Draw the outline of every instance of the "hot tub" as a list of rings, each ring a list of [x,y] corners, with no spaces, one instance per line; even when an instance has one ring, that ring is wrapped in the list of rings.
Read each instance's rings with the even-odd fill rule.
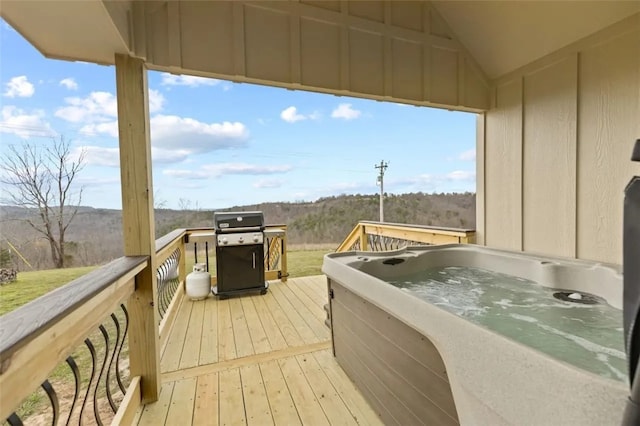
[[[628,392],[622,326],[622,278],[618,267],[590,262],[545,257],[468,245],[444,245],[440,246],[413,247],[391,252],[353,252],[328,254],[321,268],[328,278],[330,323],[335,357],[386,424],[541,425],[620,425]]]

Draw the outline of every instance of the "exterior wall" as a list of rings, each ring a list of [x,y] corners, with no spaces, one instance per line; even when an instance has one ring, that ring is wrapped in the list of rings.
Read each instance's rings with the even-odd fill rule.
[[[492,247],[617,263],[622,261],[622,225],[623,189],[633,174],[640,174],[639,165],[629,162],[634,140],[640,137],[640,13],[636,15],[563,49],[497,81],[493,90],[492,108],[485,115],[478,138],[478,164],[479,186],[485,207],[478,214],[479,240]]]

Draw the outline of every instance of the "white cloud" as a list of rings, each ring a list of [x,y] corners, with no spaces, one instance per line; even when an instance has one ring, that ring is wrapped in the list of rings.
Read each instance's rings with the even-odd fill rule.
[[[245,146],[249,138],[249,131],[243,123],[237,122],[205,123],[192,118],[169,115],[157,114],[162,108],[166,100],[157,90],[149,90],[149,108],[151,113],[157,113],[150,118],[151,130],[151,139],[153,147],[154,162],[177,162],[185,160],[189,155],[209,152],[215,150],[241,147]],[[83,124],[79,131],[86,135],[97,135],[102,134],[118,138],[117,107],[116,96],[108,92],[93,92],[84,98],[72,97],[64,99],[67,105],[58,109],[54,115],[70,122]]]
[[[75,161],[83,151],[85,156],[84,158],[85,164],[90,165],[113,167],[119,167],[119,148],[111,148],[95,146],[78,146],[71,152],[71,156]]]
[[[348,120],[352,120],[357,118],[361,116],[361,111],[354,109],[350,103],[343,103],[338,105],[332,112],[331,117],[334,118]]]
[[[176,75],[168,73],[161,73],[162,80],[161,85],[176,86],[185,86],[194,87],[206,85],[209,86],[214,86],[220,84],[221,80],[207,78],[195,76],[185,75]],[[225,87],[223,87],[224,90],[229,90]]]
[[[475,149],[471,149],[463,152],[459,155],[459,159],[463,161],[475,161],[476,159],[476,151]]]
[[[72,78],[64,78],[66,79],[62,79],[59,83],[60,86],[63,86],[70,90],[76,90],[78,89],[78,85],[76,81]]]
[[[117,117],[117,103],[116,96],[108,92],[99,91],[91,92],[86,98],[74,97],[64,98],[67,105],[58,109],[55,113],[56,116],[70,122],[77,123],[84,122],[88,124],[92,124],[98,122],[103,122],[112,120]],[[165,99],[161,93],[153,89],[149,89],[149,109],[151,113],[160,111],[165,103]]]
[[[4,106],[1,111],[0,124],[0,133],[14,134],[23,139],[27,139],[33,136],[40,137],[45,136],[49,137],[57,134],[51,127],[49,123],[44,120],[44,112],[40,111],[35,111],[31,113],[26,113],[25,111],[14,106]]]
[[[253,187],[258,189],[277,188],[281,187],[284,183],[284,181],[283,180],[275,179],[263,179],[256,181],[253,185]]]
[[[85,154],[85,163],[89,165],[93,165],[111,167],[119,167],[120,163],[119,148],[103,147],[97,146],[85,145],[76,147],[72,152],[71,157],[76,160],[83,151]],[[184,160],[188,157],[190,153],[184,150],[168,150],[152,147],[152,163],[157,164],[176,163]]]
[[[210,164],[202,166],[199,170],[169,169],[164,169],[163,174],[176,178],[187,179],[203,179],[216,178],[225,175],[268,175],[289,172],[293,167],[289,165],[279,165],[265,166],[243,163],[221,163],[219,164]]]
[[[182,149],[168,150],[156,147],[152,147],[151,155],[152,157],[152,161],[154,164],[163,163],[163,164],[181,162],[187,159],[191,155],[190,151]]]
[[[297,108],[294,106],[290,106],[282,111],[280,115],[280,116],[283,120],[287,122],[292,123],[306,119],[305,115],[299,114],[297,112]]]
[[[151,129],[151,140],[154,147],[162,148],[167,151],[197,154],[222,149],[244,147],[250,135],[244,123],[236,122],[206,123],[190,118],[171,115],[156,115],[150,119]],[[88,124],[82,127],[80,131],[87,135],[107,134],[112,137],[118,137],[118,124],[116,120],[111,122]]]
[[[190,118],[167,115],[157,115],[151,119],[151,139],[155,146],[166,149],[182,149],[194,153],[203,153],[221,149],[241,147],[245,146],[249,136],[248,130],[244,124],[239,122],[206,123]]]
[[[80,133],[89,136],[95,136],[99,134],[106,134],[112,137],[116,138],[119,136],[118,121],[108,121],[110,122],[98,123],[94,123],[85,125],[80,129]]]
[[[296,106],[290,106],[282,111],[280,114],[281,119],[287,122],[291,123],[295,123],[295,122],[309,119],[314,120],[320,118],[320,114],[317,112],[305,115],[298,112]]]
[[[64,100],[68,105],[60,108],[55,112],[55,116],[70,122],[76,123],[85,122],[100,122],[109,120],[117,116],[117,106],[116,97],[112,94],[108,92],[92,92],[86,98],[74,97],[69,97]]]
[[[449,173],[444,176],[444,180],[453,181],[475,181],[476,175],[475,171],[454,171]]]
[[[6,90],[4,96],[12,98],[17,97],[31,97],[35,93],[35,89],[33,84],[28,81],[27,77],[23,75],[24,76],[18,76],[11,78],[9,82],[6,85]]]

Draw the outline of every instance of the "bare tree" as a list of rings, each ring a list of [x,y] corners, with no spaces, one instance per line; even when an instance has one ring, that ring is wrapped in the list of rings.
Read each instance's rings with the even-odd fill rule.
[[[81,152],[76,157],[72,154],[69,142],[63,137],[52,138],[52,143],[45,146],[26,142],[19,146],[9,145],[7,153],[3,154],[0,160],[0,169],[3,173],[0,178],[6,197],[4,201],[8,204],[35,210],[35,217],[24,219],[31,227],[44,236],[50,247],[51,260],[56,268],[63,268],[65,264],[65,233],[76,215],[82,198],[82,188],[73,192],[74,180],[84,166],[85,152]]]

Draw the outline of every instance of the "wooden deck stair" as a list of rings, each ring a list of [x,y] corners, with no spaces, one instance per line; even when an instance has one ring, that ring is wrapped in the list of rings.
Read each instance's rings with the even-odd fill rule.
[[[193,302],[184,297],[161,357],[162,387],[159,400],[142,408],[137,416],[139,425],[264,425],[383,424],[333,358],[331,349],[330,330],[325,326],[326,280],[324,276],[291,279],[286,283],[271,281],[268,294],[222,300],[214,298]]]

